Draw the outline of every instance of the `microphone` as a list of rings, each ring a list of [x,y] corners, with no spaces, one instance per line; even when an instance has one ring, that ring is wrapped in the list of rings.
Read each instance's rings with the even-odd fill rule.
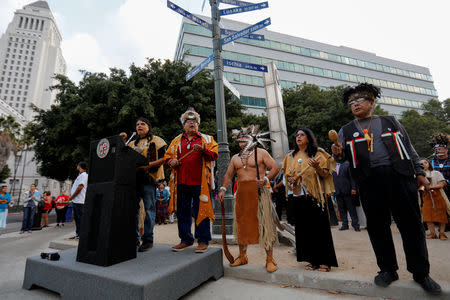
[[[130,138],[126,141],[125,145],[128,145],[129,143],[136,134],[136,132],[133,132]]]

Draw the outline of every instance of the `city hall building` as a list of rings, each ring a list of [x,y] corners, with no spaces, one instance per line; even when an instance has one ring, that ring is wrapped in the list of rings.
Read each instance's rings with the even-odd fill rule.
[[[428,68],[377,56],[376,54],[341,46],[335,46],[262,29],[254,33],[264,35],[265,41],[243,38],[223,46],[222,58],[255,64],[266,64],[272,61],[276,64],[279,72],[279,80],[283,88],[293,88],[302,83],[314,84],[325,89],[332,86],[353,85],[363,82],[371,83],[382,88],[382,96],[378,103],[391,114],[400,117],[403,110],[414,109],[420,110],[422,104],[432,98],[437,98],[437,94],[432,77]],[[240,68],[224,67],[224,76],[239,92],[241,96],[241,101],[248,109],[248,113],[263,114],[266,106],[263,73]],[[183,18],[176,49],[175,60],[183,60],[195,66],[199,64],[212,53],[211,32],[187,19]],[[221,23],[222,28],[238,31],[252,25],[222,18]],[[210,17],[198,16],[209,23]],[[212,70],[213,62],[206,68]]]

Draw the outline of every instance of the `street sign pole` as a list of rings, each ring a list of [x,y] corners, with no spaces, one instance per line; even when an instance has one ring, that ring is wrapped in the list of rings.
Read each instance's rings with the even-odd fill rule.
[[[218,9],[219,1],[217,0],[209,0],[211,7],[212,30],[214,63],[214,75],[215,95],[216,113],[217,133],[218,151],[219,157],[217,162],[218,178],[218,185],[221,186],[222,181],[228,167],[230,160],[230,153],[228,145],[227,132],[225,99],[224,95],[223,72],[223,63],[221,55],[222,46],[221,43],[221,32],[219,24],[220,18],[220,14]],[[227,191],[225,195],[224,203],[225,207],[225,217],[226,231],[227,235],[232,235],[233,213],[234,201],[231,188],[227,186]],[[213,223],[213,235],[220,235],[222,231],[222,222],[221,207],[219,203],[216,203],[214,212],[217,220]]]

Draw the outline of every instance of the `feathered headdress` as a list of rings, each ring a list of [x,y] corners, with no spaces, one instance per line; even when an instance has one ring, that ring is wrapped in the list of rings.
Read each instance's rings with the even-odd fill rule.
[[[442,147],[447,148],[447,147],[449,143],[449,136],[445,134],[441,133],[431,136],[430,140],[429,141],[429,145],[434,148],[438,147]]]
[[[259,143],[265,149],[268,147],[267,142],[277,142],[272,138],[263,137],[271,133],[269,132],[259,132],[259,125],[250,125],[249,127],[241,128],[240,130],[236,129],[232,129],[232,135],[233,139],[235,139],[239,142],[245,142],[248,144],[241,150],[241,154],[242,153],[253,150]]]

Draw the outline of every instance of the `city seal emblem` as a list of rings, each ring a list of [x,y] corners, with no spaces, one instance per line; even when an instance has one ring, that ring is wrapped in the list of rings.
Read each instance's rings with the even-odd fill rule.
[[[110,148],[110,144],[108,139],[105,138],[100,140],[97,146],[97,156],[100,158],[104,158],[108,155]]]

